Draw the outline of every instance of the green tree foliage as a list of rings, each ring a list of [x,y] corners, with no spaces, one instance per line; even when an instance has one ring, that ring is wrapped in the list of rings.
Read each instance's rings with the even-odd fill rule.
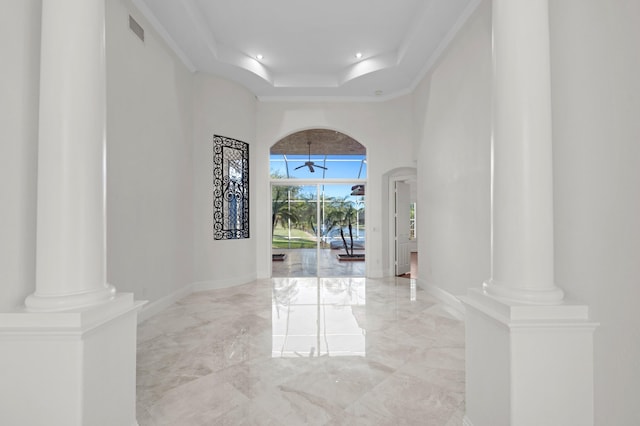
[[[318,235],[317,212],[318,201],[314,193],[302,193],[302,186],[272,185],[272,235],[278,224],[284,228],[290,227],[314,235]],[[324,238],[334,230],[339,229],[347,255],[353,255],[353,226],[358,225],[364,225],[364,210],[362,202],[354,202],[350,195],[340,197],[320,197],[320,237]],[[273,179],[280,176],[272,175]]]
[[[272,233],[279,222],[284,227],[289,226],[289,222],[293,225],[297,224],[300,220],[296,209],[291,207],[290,199],[295,199],[299,193],[299,188],[295,186],[284,186],[272,185]]]

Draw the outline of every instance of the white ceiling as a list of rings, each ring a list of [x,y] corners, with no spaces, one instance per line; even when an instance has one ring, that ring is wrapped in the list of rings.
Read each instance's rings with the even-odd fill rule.
[[[387,99],[413,90],[481,0],[167,0],[132,0],[164,38],[191,71],[214,73],[242,84],[263,100],[297,98],[325,98]],[[357,52],[363,53],[361,60],[354,57]],[[264,56],[260,61],[255,57],[259,54]]]

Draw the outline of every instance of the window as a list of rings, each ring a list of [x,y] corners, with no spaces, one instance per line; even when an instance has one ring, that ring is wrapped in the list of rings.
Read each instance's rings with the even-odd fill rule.
[[[345,179],[366,179],[367,170],[366,155],[314,155],[310,156],[306,155],[290,154],[272,154],[270,157],[270,173],[272,178],[295,179],[331,179],[336,178]],[[306,161],[311,161],[317,166],[313,168],[313,173],[309,167],[304,167]]]

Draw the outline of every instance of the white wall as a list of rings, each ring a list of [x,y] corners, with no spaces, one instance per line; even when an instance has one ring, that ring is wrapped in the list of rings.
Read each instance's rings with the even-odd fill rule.
[[[148,23],[128,0],[107,1],[107,165],[108,169],[107,200],[107,258],[108,280],[118,291],[133,292],[138,299],[157,300],[192,283],[193,234],[192,219],[193,199],[192,172],[193,168],[192,151],[193,122],[192,75],[170,51]],[[141,41],[129,28],[129,13],[145,28],[145,42]]]
[[[550,2],[554,161],[555,247],[556,284],[565,290],[567,299],[589,304],[593,319],[601,323],[595,334],[595,415],[597,425],[640,424],[640,407],[637,403],[637,385],[640,381],[640,311],[636,306],[640,296],[640,122],[640,48],[640,3],[622,0],[611,2],[572,0],[563,2]],[[490,43],[490,4],[486,0],[459,34],[435,69],[414,92],[419,165],[418,170],[420,277],[454,294],[464,294],[467,287],[478,287],[489,275],[489,235]]]
[[[10,310],[24,303],[24,298],[35,290],[35,232],[38,124],[40,29],[41,2],[37,0],[3,1],[0,6],[0,116],[2,124],[0,130],[0,312]]]
[[[366,267],[368,276],[383,276],[386,272],[382,232],[382,228],[389,226],[383,220],[383,212],[387,207],[388,199],[383,199],[383,175],[391,169],[414,166],[411,141],[412,131],[411,97],[405,96],[384,102],[357,103],[347,102],[308,103],[262,102],[258,104],[257,142],[255,152],[255,174],[258,187],[256,203],[261,207],[256,218],[257,226],[257,261],[259,277],[268,277],[270,273],[271,255],[271,224],[269,177],[269,167],[268,160],[270,147],[283,137],[300,130],[315,128],[324,128],[336,130],[349,135],[367,148],[367,164],[368,180],[366,194],[367,259]]]
[[[554,147],[556,284],[565,290],[567,297],[587,303],[590,307],[593,319],[601,323],[595,334],[595,416],[597,425],[623,425],[640,424],[640,406],[638,402],[638,386],[640,379],[640,213],[640,69],[640,1],[567,0],[551,3],[552,82]]]
[[[491,128],[491,10],[489,1],[484,1],[456,37],[436,66],[413,93],[418,165],[418,241],[419,263],[418,273],[421,283],[438,287],[454,295],[465,295],[469,287],[479,287],[483,281],[490,277],[490,152]]]
[[[256,203],[256,190],[260,182],[259,174],[255,173],[256,151],[254,147],[256,119],[256,100],[254,95],[238,84],[213,76],[200,74],[195,77],[195,89],[194,109],[195,113],[194,138],[194,201],[193,224],[195,234],[194,247],[194,267],[195,281],[206,287],[217,287],[247,283],[256,278],[256,212],[264,210],[264,206]],[[250,239],[213,241],[213,134],[225,136],[249,143],[250,165]]]

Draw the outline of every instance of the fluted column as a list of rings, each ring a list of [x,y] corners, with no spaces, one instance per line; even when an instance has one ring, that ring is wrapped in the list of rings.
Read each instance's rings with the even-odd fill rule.
[[[552,170],[552,145],[548,0],[493,0],[493,83],[494,105],[493,125],[492,226],[492,278],[483,285],[488,294],[519,302],[538,304],[554,304],[563,300],[563,291],[554,285],[553,193]]]
[[[53,311],[91,305],[112,299],[115,290],[106,283],[106,205],[106,154],[105,149],[106,105],[105,30],[105,0],[43,0],[42,17],[37,210],[36,291],[24,301],[27,309],[37,311]]]

